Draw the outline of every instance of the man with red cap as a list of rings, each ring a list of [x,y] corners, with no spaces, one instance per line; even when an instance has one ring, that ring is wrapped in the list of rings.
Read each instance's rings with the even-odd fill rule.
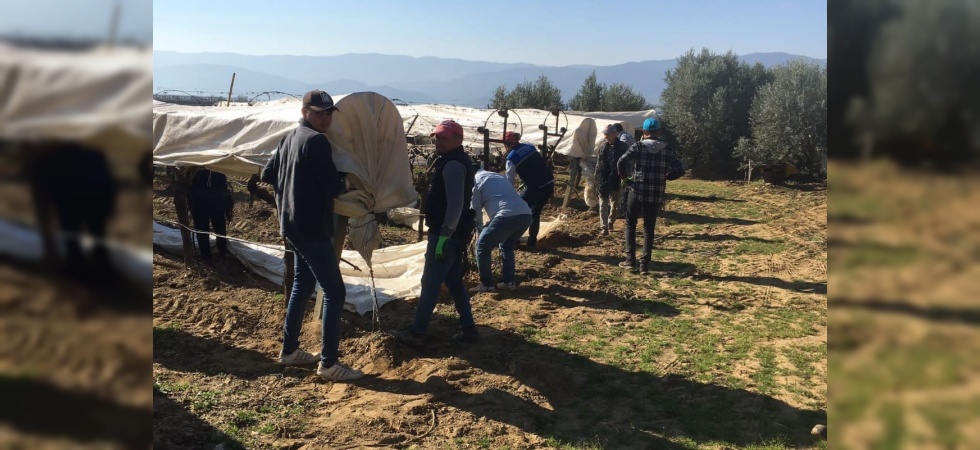
[[[509,151],[506,157],[506,176],[514,184],[518,175],[525,186],[522,198],[532,210],[531,223],[528,232],[527,247],[530,251],[536,248],[537,237],[540,225],[541,212],[554,193],[554,183],[555,179],[551,168],[547,165],[544,159],[533,145],[519,142],[520,135],[513,132],[506,132],[503,139],[505,148]]]
[[[332,241],[334,234],[333,212],[334,199],[346,191],[346,185],[333,162],[331,145],[325,134],[331,125],[333,114],[337,109],[328,93],[320,90],[307,92],[303,99],[300,124],[280,141],[278,148],[261,172],[261,180],[274,186],[281,233],[292,249],[295,257],[295,273],[292,289],[286,311],[283,344],[278,360],[279,365],[304,365],[319,362],[317,373],[321,378],[332,381],[347,381],[362,377],[364,373],[339,362],[339,346],[341,319],[346,293]],[[322,351],[313,355],[298,346],[306,306],[315,289],[317,282],[324,293],[325,306],[322,310]]]
[[[473,211],[470,207],[476,167],[463,148],[463,128],[454,120],[445,120],[439,124],[431,134],[435,139],[435,150],[438,157],[433,164],[430,177],[431,183],[424,207],[425,224],[428,229],[428,241],[421,283],[421,292],[413,323],[405,329],[391,332],[399,341],[411,347],[420,348],[426,345],[428,327],[440,293],[441,284],[446,284],[459,316],[460,332],[453,336],[454,341],[476,343],[479,337],[473,318],[469,295],[463,281],[463,251],[466,247],[475,224]]]

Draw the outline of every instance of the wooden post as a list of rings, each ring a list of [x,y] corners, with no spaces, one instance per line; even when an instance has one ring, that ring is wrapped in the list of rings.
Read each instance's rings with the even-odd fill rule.
[[[173,169],[172,184],[174,195],[174,203],[181,234],[185,266],[190,266],[194,253],[194,247],[192,239],[192,234],[189,230],[191,227],[188,210],[187,198],[190,191],[191,179],[191,171],[189,168],[179,167]]]
[[[110,23],[110,27],[107,42],[108,48],[113,48],[115,45],[119,20],[121,11],[121,4],[116,4],[113,9],[112,17]]]
[[[230,107],[232,95],[233,88],[236,74],[234,72],[231,80],[231,84],[229,90],[227,105],[228,106]]]
[[[562,208],[567,208],[572,196],[572,193],[577,186],[581,170],[580,163],[579,165],[580,158],[570,158],[571,162],[569,168],[570,175],[568,180]]]

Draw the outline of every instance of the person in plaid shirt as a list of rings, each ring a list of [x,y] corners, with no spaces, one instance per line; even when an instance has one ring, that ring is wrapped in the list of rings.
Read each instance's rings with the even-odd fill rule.
[[[644,241],[643,252],[639,266],[640,273],[646,275],[649,270],[656,219],[659,211],[664,204],[666,183],[669,173],[684,169],[674,150],[661,140],[662,132],[659,120],[655,118],[647,118],[643,124],[643,139],[631,146],[623,156],[618,160],[617,167],[619,175],[627,180],[625,189],[629,189],[625,206],[627,222],[626,233],[626,260],[618,265],[635,271],[637,267],[636,253],[636,226],[641,213],[644,223]],[[632,167],[632,179],[626,177]]]

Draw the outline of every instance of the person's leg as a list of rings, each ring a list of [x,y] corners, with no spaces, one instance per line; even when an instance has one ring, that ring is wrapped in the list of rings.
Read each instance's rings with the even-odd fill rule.
[[[330,238],[307,243],[296,247],[296,252],[302,256],[324,294],[324,304],[322,310],[321,334],[322,342],[321,359],[322,367],[327,368],[336,363],[339,358],[339,346],[341,319],[344,304],[346,300],[346,290]]]
[[[611,200],[613,197],[609,194],[599,193],[599,208],[600,224],[603,230],[608,230],[611,218],[610,215],[610,211],[615,209],[614,204]]]
[[[610,202],[610,210],[608,222],[608,228],[611,232],[614,228],[614,225],[616,221],[619,214],[617,203],[615,199],[619,198],[620,194],[620,189],[612,190],[609,196]]]
[[[89,257],[89,267],[96,282],[105,282],[110,278],[112,271],[110,258],[108,248],[105,243],[107,224],[109,217],[109,212],[94,210],[89,211],[84,223],[84,227],[88,233],[94,240],[94,244]]]
[[[475,325],[469,296],[463,281],[463,275],[462,246],[464,245],[459,239],[453,238],[446,243],[445,254],[446,261],[451,261],[445,277],[445,283],[452,298],[459,316],[460,327],[464,329],[470,328]]]
[[[522,197],[531,209],[531,223],[528,231],[527,248],[533,248],[536,246],[537,236],[540,225],[540,217],[546,200],[542,191],[538,189],[528,187]]]
[[[514,283],[516,268],[515,262],[514,249],[521,236],[529,227],[531,220],[531,216],[527,214],[508,217],[510,234],[504,241],[499,244],[502,261],[502,273],[501,282],[505,283]]]
[[[507,218],[497,216],[493,218],[480,234],[477,242],[476,249],[477,261],[481,284],[490,287],[494,286],[491,266],[492,258],[492,250],[509,237],[510,231],[507,227]]]
[[[206,261],[210,261],[211,254],[210,249],[209,235],[207,232],[211,230],[209,225],[210,219],[209,210],[205,201],[198,200],[194,204],[190,209],[194,229],[202,231],[194,234],[197,241],[200,252],[201,258]]]
[[[625,236],[626,244],[626,262],[635,268],[636,262],[635,254],[636,250],[636,229],[641,205],[637,200],[636,195],[631,189],[626,198],[626,211],[627,224]]]
[[[657,216],[658,215],[659,205],[655,203],[644,203],[642,206],[643,211],[644,229],[644,241],[643,252],[640,264],[641,271],[645,272],[648,270],[652,253],[652,246],[653,242]]]
[[[452,238],[446,242],[444,250],[444,261],[438,261],[435,256],[439,235],[435,233],[429,233],[421,282],[421,291],[411,331],[417,335],[424,335],[427,331],[429,323],[437,302],[441,287],[451,268],[454,260],[451,251],[455,251]]]
[[[315,289],[316,278],[300,251],[296,251],[296,241],[286,238],[294,252],[294,276],[292,288],[286,310],[284,325],[283,346],[282,350],[283,354],[290,354],[298,349],[302,323],[308,302]]]
[[[209,211],[210,221],[216,234],[220,236],[225,236],[227,233],[227,225],[225,213],[224,214],[225,208],[221,201],[216,201],[210,206]],[[224,259],[227,255],[227,239],[224,237],[217,237],[216,245],[219,259]]]
[[[63,233],[63,241],[66,253],[65,255],[64,270],[69,276],[84,280],[86,276],[86,267],[85,258],[80,245],[80,236],[82,229],[81,211],[79,211],[75,208],[65,207],[59,207],[57,212],[59,224],[58,231]]]

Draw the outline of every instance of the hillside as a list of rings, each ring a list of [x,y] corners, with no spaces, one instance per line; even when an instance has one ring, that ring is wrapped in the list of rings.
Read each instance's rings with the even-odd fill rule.
[[[676,60],[651,60],[608,66],[577,65],[560,67],[525,64],[509,64],[429,57],[417,58],[405,56],[370,54],[352,54],[336,56],[244,55],[228,53],[183,53],[154,50],[154,92],[166,89],[212,93],[227,92],[232,72],[236,72],[236,92],[252,92],[279,91],[299,94],[316,87],[339,93],[370,90],[413,103],[441,103],[485,108],[495,88],[501,84],[511,88],[524,81],[533,81],[544,74],[560,89],[566,101],[573,96],[587,76],[594,70],[602,84],[623,83],[633,86],[652,103],[657,103],[664,86],[663,79],[665,72],[676,66]],[[798,57],[826,65],[826,61],[783,53],[754,53],[740,56],[742,60],[752,64],[759,62],[767,66],[779,65]]]

